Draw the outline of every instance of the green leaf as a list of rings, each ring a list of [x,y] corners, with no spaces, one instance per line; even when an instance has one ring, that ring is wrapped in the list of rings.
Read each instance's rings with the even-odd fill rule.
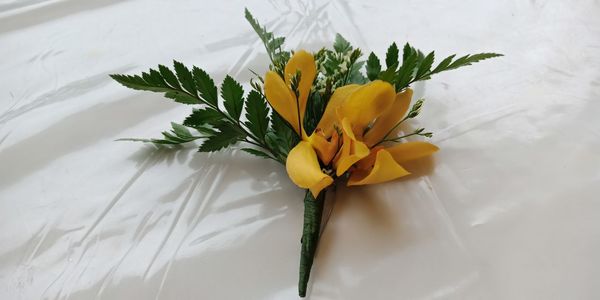
[[[348,77],[347,84],[364,84],[368,82],[367,78],[364,76],[360,70],[365,63],[365,61],[361,61],[357,62],[352,66]]]
[[[208,74],[203,70],[199,68],[194,67],[192,71],[196,87],[200,94],[200,97],[210,104],[215,107],[218,105],[218,99],[217,88],[214,82]]]
[[[346,53],[352,50],[352,46],[351,45],[343,36],[338,33],[337,35],[336,33],[335,40],[333,46],[334,50],[338,53]]]
[[[124,138],[116,140],[118,141],[133,141],[140,142],[157,144],[162,145],[173,145],[185,143],[193,141],[197,139],[204,138],[204,136],[195,136],[183,125],[172,122],[171,124],[172,128],[170,131],[163,131],[162,134],[165,139],[152,139],[130,138]]]
[[[242,148],[241,150],[250,154],[261,157],[271,159],[273,159],[270,155],[262,151],[256,149],[250,148]]]
[[[414,77],[414,70],[417,65],[418,55],[416,52],[411,55],[404,61],[402,66],[399,69],[397,75],[396,82],[395,87],[396,85],[396,91],[399,91],[407,87]]]
[[[289,140],[284,136],[279,136],[274,133],[275,132],[269,131],[265,136],[265,141],[268,147],[274,151],[275,151],[276,155],[280,156],[281,157],[286,157],[289,152],[291,148],[291,144],[288,144]]]
[[[447,69],[448,65],[449,66],[456,54],[454,54],[450,56],[441,61],[431,73],[433,73],[431,74],[440,72],[443,70]]]
[[[163,65],[159,65],[159,70],[161,75],[166,82],[167,83],[172,87],[176,89],[181,89],[181,86],[180,86],[177,78],[173,72],[168,68]]]
[[[191,94],[195,96],[197,95],[197,93],[194,80],[191,72],[181,63],[177,61],[174,61],[174,68],[177,75],[177,77],[183,88],[184,89]]]
[[[166,83],[163,79],[161,74],[157,71],[156,70],[150,69],[148,73],[144,72],[142,72],[142,77],[144,81],[148,84],[152,86],[159,87],[164,87],[164,88],[168,87]]]
[[[306,133],[310,135],[314,130],[321,118],[325,109],[326,104],[323,97],[320,93],[316,92],[311,94],[306,106],[304,118],[303,122],[304,122],[303,126]]]
[[[177,102],[187,104],[198,104],[202,102],[194,96],[190,94],[182,89],[177,80],[177,77],[167,68],[161,65],[159,65],[160,72],[150,69],[149,73],[143,72],[142,76],[136,75],[124,75],[114,74],[109,76],[126,87],[137,90],[141,90],[165,93],[166,97],[174,100]]]
[[[126,87],[136,90],[140,90],[156,92],[165,92],[172,91],[173,89],[164,85],[156,84],[152,84],[143,79],[141,76],[135,75],[129,75],[111,74],[109,76],[119,83]]]
[[[425,56],[423,52],[422,51],[417,49],[416,52],[417,50],[417,60],[419,63],[424,60]]]
[[[199,148],[198,152],[211,152],[220,150],[234,144],[245,137],[242,133],[241,133],[230,123],[223,122],[216,126],[217,132],[213,135],[207,138]]]
[[[395,64],[391,66],[391,67],[384,71],[380,73],[379,72],[378,79],[394,84],[394,80],[396,76],[396,72],[395,71],[397,67],[397,64]]]
[[[231,117],[235,119],[239,119],[242,111],[243,105],[243,94],[244,92],[242,86],[231,77],[228,74],[221,85],[221,95],[224,100],[223,104]]]
[[[470,65],[477,62],[487,59],[504,56],[502,54],[492,53],[477,53],[479,54],[467,55],[463,56],[453,61],[456,55],[452,55],[446,58],[441,62],[431,71],[425,74],[423,79],[427,79],[432,75],[446,71],[451,70]]]
[[[367,60],[366,66],[367,76],[371,81],[376,79],[377,77],[381,71],[381,65],[379,60],[377,56],[372,52],[371,52]]]
[[[271,121],[271,126],[276,134],[282,134],[284,130],[288,129],[292,130],[285,123],[286,121],[273,110],[272,112],[271,110],[271,117],[272,123]]]
[[[282,117],[273,110],[272,109],[271,118],[271,129],[268,130],[265,136],[265,144],[271,149],[274,156],[276,156],[277,160],[284,163],[291,148],[299,142],[299,138],[295,131],[291,127]]]
[[[285,40],[285,37],[276,37],[257,21],[252,15],[248,9],[245,9],[245,17],[259,37],[263,43],[276,71],[279,73],[281,73],[284,66],[290,56],[289,52],[281,50],[281,47]]]
[[[211,108],[204,108],[202,109],[196,109],[184,120],[183,125],[194,128],[200,128],[204,129],[204,125],[215,125],[223,120],[223,115],[219,112]]]
[[[502,54],[490,53],[480,53],[478,54],[470,55],[466,55],[458,59],[449,65],[446,69],[446,70],[455,69],[460,67],[467,66],[480,61],[491,58],[503,56]]]
[[[278,38],[273,38],[273,39],[269,41],[267,46],[269,50],[274,52],[276,50],[280,48],[283,44],[285,40],[285,38],[283,37],[276,37]]]
[[[200,102],[198,99],[182,91],[173,90],[165,93],[165,97],[175,100],[177,102],[185,104],[199,104]]]
[[[248,121],[244,123],[250,131],[256,136],[261,139],[263,139],[267,131],[269,122],[269,110],[266,102],[260,93],[253,89],[247,96],[246,105],[246,117]]]
[[[417,51],[417,50],[411,46],[410,45],[409,43],[406,43],[403,48],[403,62],[407,60],[410,56],[418,52]]]
[[[261,26],[257,20],[255,19],[247,8],[245,8],[245,17],[259,37],[265,44],[268,42],[267,37],[268,33],[265,28],[261,27]]]
[[[188,140],[184,137],[181,138],[174,134],[170,132],[165,131],[161,134],[165,137],[164,141],[168,141],[172,143],[176,143],[179,144],[188,142]]]
[[[433,51],[432,51],[425,57],[421,60],[420,60],[418,68],[415,77],[417,79],[421,78],[421,77],[429,72],[431,68],[434,61],[434,57],[435,55]]]
[[[277,51],[273,53],[273,59],[276,64],[280,67],[284,67],[285,65],[289,60],[291,56],[291,53],[287,51]]]
[[[137,142],[150,143],[158,145],[174,145],[181,144],[181,142],[174,141],[162,139],[153,139],[135,138],[123,138],[115,140],[118,141],[128,141]]]
[[[273,110],[271,116],[272,126],[272,131],[273,135],[280,138],[285,147],[285,155],[291,149],[291,145],[295,144],[296,141],[294,137],[298,136],[293,129],[291,129],[287,122],[278,114]],[[266,136],[269,136],[268,132]]]
[[[171,121],[171,125],[173,129],[173,132],[179,137],[186,138],[193,137],[193,136],[186,126],[172,122]]]
[[[388,49],[386,55],[386,66],[388,69],[392,67],[394,65],[398,66],[399,62],[398,60],[399,50],[396,44],[397,43],[392,43],[392,44]]]

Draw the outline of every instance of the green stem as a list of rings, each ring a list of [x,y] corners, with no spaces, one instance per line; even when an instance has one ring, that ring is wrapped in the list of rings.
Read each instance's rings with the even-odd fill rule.
[[[313,262],[319,240],[319,236],[322,216],[325,199],[325,196],[327,189],[325,189],[315,199],[310,191],[307,189],[304,201],[304,217],[303,232],[301,242],[301,253],[299,279],[298,289],[300,297],[305,297],[308,283]]]
[[[408,119],[408,117],[404,117],[404,118],[394,125],[385,135],[379,142],[372,146],[374,147],[388,140],[385,139],[402,123]]]
[[[353,61],[349,66],[344,77],[343,85],[347,85],[347,84],[349,77],[349,76],[354,65],[356,61]]]
[[[277,162],[285,165],[285,161],[283,161],[274,157],[275,156],[268,155],[270,154],[265,153],[269,159],[271,159]],[[259,147],[263,147],[263,146],[246,138],[242,141]]]
[[[415,132],[413,132],[413,133],[401,136],[396,138],[390,139],[386,139],[381,141],[380,143],[385,142],[396,142],[404,138],[411,137],[409,136],[419,135],[419,133]]]

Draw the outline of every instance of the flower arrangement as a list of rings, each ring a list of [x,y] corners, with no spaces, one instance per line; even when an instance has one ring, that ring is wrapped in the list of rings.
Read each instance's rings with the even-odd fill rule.
[[[413,92],[410,87],[415,82],[429,79],[437,73],[470,65],[481,60],[502,56],[494,53],[482,53],[457,57],[453,55],[446,57],[434,67],[434,51],[426,54],[406,43],[401,52],[394,42],[385,53],[385,67],[372,51],[366,61],[361,60],[362,51],[354,47],[340,35],[336,35],[332,48],[324,48],[314,53],[303,50],[287,51],[283,49],[285,37],[277,37],[262,26],[246,9],[245,16],[264,44],[271,63],[265,76],[254,73],[255,77],[250,81],[251,89],[247,94],[234,78],[227,76],[218,89],[213,80],[205,71],[197,67],[190,68],[174,60],[173,71],[162,65],[138,75],[110,75],[115,80],[128,88],[162,93],[177,102],[196,106],[188,117],[181,123],[171,123],[172,130],[163,132],[161,139],[121,139],[165,145],[173,145],[202,140],[198,150],[202,152],[217,151],[240,143],[248,145],[240,150],[284,164],[292,183],[307,191],[304,198],[304,222],[301,241],[299,295],[305,296],[315,253],[318,245],[325,195],[336,182],[345,183],[349,186],[374,184],[393,180],[410,174],[401,165],[405,162],[431,155],[439,148],[425,141],[405,141],[408,136],[432,137],[432,133],[422,128],[398,136],[399,125],[418,116],[424,102],[423,98],[413,102]]]

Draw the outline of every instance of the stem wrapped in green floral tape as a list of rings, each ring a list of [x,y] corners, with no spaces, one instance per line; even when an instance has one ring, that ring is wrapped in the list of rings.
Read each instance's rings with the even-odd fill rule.
[[[298,289],[300,297],[305,297],[311,269],[318,244],[320,236],[319,236],[324,205],[327,189],[324,189],[315,199],[310,191],[307,190],[304,199],[304,219],[302,239],[299,279]]]

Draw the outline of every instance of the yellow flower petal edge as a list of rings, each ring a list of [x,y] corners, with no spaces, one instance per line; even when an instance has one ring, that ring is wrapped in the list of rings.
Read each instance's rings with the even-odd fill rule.
[[[350,84],[336,89],[331,97],[321,118],[316,128],[321,129],[326,137],[329,137],[335,130],[334,125],[340,126],[337,113],[338,108],[347,100],[349,96],[362,86],[355,84]]]
[[[352,93],[346,101],[338,108],[338,115],[342,118],[348,118],[358,136],[362,137],[362,132],[368,125],[385,111],[393,104],[396,94],[393,86],[386,82],[380,80],[376,80],[362,86]]]
[[[390,108],[388,109],[378,117],[369,131],[364,135],[364,142],[370,147],[371,147],[381,141],[385,136],[405,115],[409,108],[413,94],[413,90],[409,88],[396,94],[394,102]]]
[[[351,174],[347,184],[348,186],[372,184],[380,183],[396,179],[408,175],[410,173],[397,163],[389,152],[384,149],[382,149],[377,152],[375,162],[373,167],[370,171],[360,170]]]
[[[382,146],[377,146],[375,147],[370,149],[370,154],[366,157],[357,162],[355,165],[358,169],[366,170],[370,170],[373,166],[375,162],[377,153],[380,150],[385,148]]]
[[[265,96],[272,107],[293,127],[296,132],[300,134],[297,109],[296,97],[280,76],[276,72],[268,71],[265,76],[264,88]]]
[[[395,145],[386,149],[394,159],[397,163],[401,163],[412,160],[417,159],[428,156],[434,153],[440,149],[436,146],[426,142],[416,141],[414,142],[408,142]]]
[[[301,141],[289,152],[286,163],[286,169],[289,177],[296,185],[302,188],[309,189],[315,198],[316,198],[321,191],[322,190],[333,183],[333,178],[322,172],[315,150],[312,147],[309,142]]]
[[[336,171],[336,175],[340,176],[346,172],[353,164],[369,155],[369,148],[362,142],[356,139],[356,137],[352,131],[352,127],[348,119],[344,118],[342,121],[343,143],[339,156],[335,162]]]
[[[298,84],[298,90],[299,94],[298,99],[300,110],[300,115],[301,121],[303,120],[309,94],[314,80],[316,76],[316,64],[313,55],[308,52],[303,50],[298,50],[289,60],[284,71],[285,81],[288,86],[291,84],[291,79],[299,70],[300,74],[300,80]]]
[[[338,150],[339,146],[339,137],[337,132],[334,131],[329,142],[320,129],[316,129],[314,133],[309,136],[307,140],[315,150],[319,158],[323,163],[324,165],[328,165],[334,157]]]

